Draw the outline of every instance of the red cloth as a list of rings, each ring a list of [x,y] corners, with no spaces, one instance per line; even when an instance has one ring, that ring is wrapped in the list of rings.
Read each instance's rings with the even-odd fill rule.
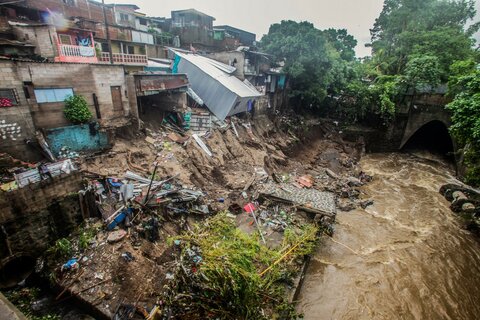
[[[245,205],[243,209],[247,212],[250,213],[251,213],[256,209],[254,204],[253,203],[249,203]]]
[[[12,101],[10,100],[12,99],[6,98],[1,98],[0,96],[0,107],[12,107],[13,105]]]

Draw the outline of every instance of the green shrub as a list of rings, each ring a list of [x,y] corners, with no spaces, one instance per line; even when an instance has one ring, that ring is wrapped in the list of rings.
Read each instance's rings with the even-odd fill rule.
[[[66,238],[62,238],[62,239],[57,240],[54,245],[47,250],[47,253],[57,259],[60,258],[69,258],[71,255],[73,251],[72,243],[67,239]]]
[[[71,122],[75,124],[80,124],[88,122],[93,116],[88,107],[88,105],[84,97],[77,95],[66,97],[65,102],[65,106],[64,113],[67,119]]]

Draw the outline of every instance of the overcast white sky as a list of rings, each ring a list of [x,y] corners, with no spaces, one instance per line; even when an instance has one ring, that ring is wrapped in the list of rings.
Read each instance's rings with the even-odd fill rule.
[[[145,13],[149,16],[164,17],[170,17],[171,10],[177,10],[194,8],[216,18],[214,25],[222,25],[226,24],[257,34],[257,40],[261,39],[262,35],[268,33],[268,29],[271,24],[282,20],[311,21],[318,29],[335,28],[344,28],[357,39],[358,43],[356,50],[357,56],[362,57],[370,54],[370,50],[363,45],[371,40],[369,30],[382,10],[383,0],[255,0],[176,0],[172,1],[144,0],[106,0],[105,3],[128,3],[135,4],[141,8],[139,11]],[[480,12],[480,0],[476,0],[477,12]]]

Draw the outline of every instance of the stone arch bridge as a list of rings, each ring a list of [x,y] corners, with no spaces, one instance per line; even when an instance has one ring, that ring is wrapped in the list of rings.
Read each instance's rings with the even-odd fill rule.
[[[399,115],[401,120],[396,122],[395,126],[397,127],[396,136],[397,145],[400,150],[410,147],[418,147],[435,150],[445,154],[449,153],[454,155],[457,150],[456,142],[450,134],[448,130],[451,124],[451,113],[444,107],[449,101],[444,93],[435,93],[433,94],[422,94],[407,97],[406,101],[399,109]]]

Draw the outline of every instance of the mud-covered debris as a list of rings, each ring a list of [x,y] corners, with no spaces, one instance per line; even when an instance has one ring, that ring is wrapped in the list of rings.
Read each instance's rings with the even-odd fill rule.
[[[120,229],[119,230],[113,231],[108,235],[107,240],[108,243],[115,243],[121,241],[127,234],[126,230]]]
[[[339,179],[338,175],[334,172],[331,170],[327,168],[326,167],[325,171],[329,177],[330,177],[334,179]]]
[[[369,206],[373,205],[374,203],[374,201],[372,200],[368,200],[360,202],[360,206],[364,209],[365,209]]]
[[[297,204],[302,210],[328,215],[335,215],[336,211],[335,196],[333,193],[320,191],[313,189],[301,189],[289,184],[282,184],[278,185],[272,184],[266,184],[259,189],[260,194],[269,198],[284,202]]]

